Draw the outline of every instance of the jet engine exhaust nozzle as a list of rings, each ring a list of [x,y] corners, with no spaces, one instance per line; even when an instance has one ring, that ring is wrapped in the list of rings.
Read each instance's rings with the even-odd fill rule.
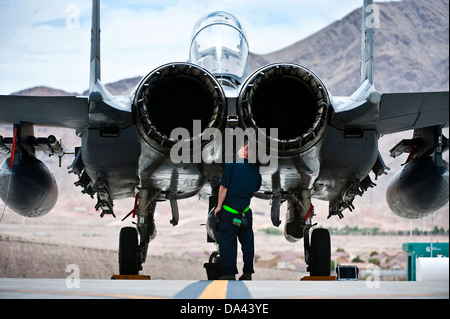
[[[133,110],[136,123],[139,131],[144,140],[153,147],[165,153],[177,142],[177,138],[171,138],[171,132],[177,128],[187,129],[192,140],[200,137],[195,135],[193,128],[193,120],[201,120],[201,134],[206,128],[213,127],[218,128],[223,122],[226,102],[222,88],[213,75],[204,69],[190,63],[172,63],[161,66],[150,73],[142,80],[137,89],[134,99]]]
[[[323,136],[327,126],[328,115],[330,111],[330,98],[325,87],[316,75],[303,66],[288,63],[268,65],[254,72],[244,84],[239,94],[238,111],[244,128],[278,128],[278,151],[280,155],[293,155],[301,153],[316,144]]]

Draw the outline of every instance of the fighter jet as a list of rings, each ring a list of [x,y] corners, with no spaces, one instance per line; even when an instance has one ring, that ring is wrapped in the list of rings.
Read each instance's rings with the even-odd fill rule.
[[[122,227],[119,242],[119,272],[124,275],[138,274],[146,258],[148,246],[156,234],[154,216],[158,202],[170,201],[173,227],[179,219],[177,200],[198,196],[208,199],[210,209],[216,206],[220,179],[226,156],[224,137],[227,132],[266,132],[258,137],[258,151],[271,154],[268,161],[256,160],[262,177],[262,187],[255,196],[271,201],[271,220],[274,226],[280,226],[280,204],[287,201],[287,213],[284,228],[285,237],[290,242],[304,241],[306,261],[311,275],[330,275],[330,233],[325,229],[312,229],[315,212],[311,198],[330,202],[328,216],[342,217],[346,209],[352,210],[354,198],[375,185],[369,174],[379,177],[388,171],[378,149],[378,140],[384,135],[407,130],[415,130],[411,139],[400,141],[391,151],[391,156],[409,153],[407,162],[392,178],[386,193],[388,205],[395,214],[408,219],[423,218],[448,203],[449,169],[441,154],[448,149],[448,141],[441,130],[449,124],[449,92],[403,93],[384,94],[376,90],[373,75],[374,10],[372,1],[364,0],[362,11],[362,42],[360,87],[349,97],[333,97],[317,75],[302,65],[281,62],[264,66],[253,73],[249,72],[249,47],[245,31],[238,19],[226,12],[214,12],[201,18],[195,26],[192,35],[188,62],[168,63],[157,68],[144,77],[129,96],[112,96],[101,82],[100,27],[100,0],[93,0],[89,96],[48,97],[0,96],[0,123],[14,124],[11,137],[0,137],[0,152],[7,158],[0,168],[0,197],[7,206],[22,216],[39,217],[51,211],[57,201],[58,190],[54,177],[43,162],[34,157],[38,151],[62,157],[65,153],[55,136],[40,138],[34,136],[33,125],[72,128],[82,140],[69,171],[80,178],[75,184],[87,195],[97,199],[95,207],[102,215],[114,215],[113,200],[135,198],[131,213],[136,220],[136,227]],[[207,224],[208,241],[215,242],[217,238],[211,215]],[[179,153],[187,149],[188,156]]]

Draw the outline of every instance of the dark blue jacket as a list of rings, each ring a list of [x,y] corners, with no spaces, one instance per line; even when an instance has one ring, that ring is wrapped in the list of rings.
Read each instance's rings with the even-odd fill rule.
[[[258,191],[261,186],[261,176],[258,169],[255,165],[248,163],[248,159],[238,159],[225,165],[220,184],[226,188],[227,188],[227,193],[223,204],[241,212],[248,206],[250,205],[250,201],[256,191]]]

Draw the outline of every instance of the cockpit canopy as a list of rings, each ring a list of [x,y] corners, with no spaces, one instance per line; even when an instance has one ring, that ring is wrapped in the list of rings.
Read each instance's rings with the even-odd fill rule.
[[[200,19],[196,24],[193,31],[190,49],[190,62],[198,65],[208,70],[216,77],[228,77],[241,83],[248,74],[249,69],[248,60],[249,51],[247,39],[241,23],[232,15],[226,12],[218,11],[209,14]]]

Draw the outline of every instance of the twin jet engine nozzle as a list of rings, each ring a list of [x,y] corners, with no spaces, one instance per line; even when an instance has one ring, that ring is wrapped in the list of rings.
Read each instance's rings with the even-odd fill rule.
[[[239,118],[239,126],[244,130],[248,128],[265,128],[268,133],[271,128],[278,128],[277,142],[280,155],[294,155],[302,153],[317,143],[324,135],[330,110],[330,100],[326,88],[316,75],[304,67],[288,63],[268,65],[254,72],[242,85],[238,97],[236,111]],[[142,138],[152,147],[166,154],[177,141],[170,136],[173,129],[184,128],[188,130],[192,139],[200,137],[193,135],[193,120],[201,120],[201,135],[208,128],[224,129],[228,113],[227,106],[228,100],[218,80],[206,70],[193,64],[185,63],[171,63],[154,70],[143,79],[136,90],[133,108],[136,124]],[[267,133],[267,139],[273,138]]]

